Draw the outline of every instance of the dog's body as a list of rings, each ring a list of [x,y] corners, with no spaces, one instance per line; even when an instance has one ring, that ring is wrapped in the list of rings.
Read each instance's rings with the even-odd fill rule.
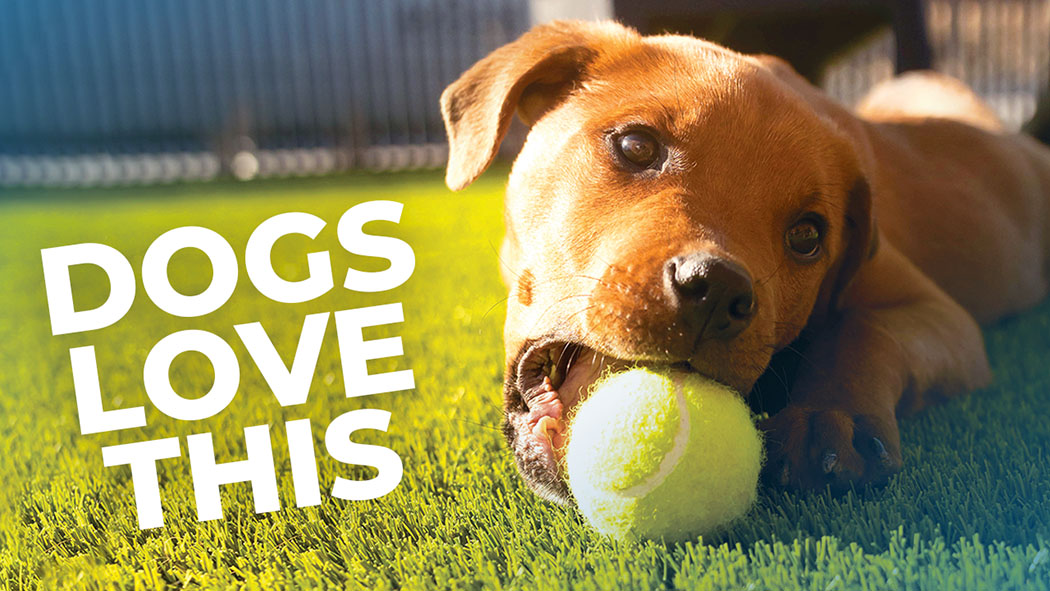
[[[1047,294],[1050,152],[1030,138],[1003,132],[991,111],[961,83],[935,74],[912,74],[875,89],[855,116],[829,99],[776,58],[744,56],[687,36],[642,37],[616,24],[558,23],[537,28],[484,59],[450,86],[441,100],[451,145],[447,182],[455,190],[469,184],[490,163],[516,109],[531,130],[507,184],[505,241],[501,253],[510,294],[505,333],[507,367],[505,432],[531,488],[550,499],[568,500],[560,462],[567,419],[600,371],[635,363],[669,365],[702,373],[757,398],[759,377],[785,379],[769,366],[775,353],[788,351],[801,360],[785,406],[763,424],[768,440],[767,476],[775,483],[795,487],[846,487],[883,481],[901,465],[896,415],[920,409],[932,396],[949,396],[982,386],[990,377],[979,325],[1032,305]]]
[[[1005,314],[1029,307],[1044,297],[1047,289],[1047,214],[1050,197],[1050,154],[1044,146],[1023,135],[1005,133],[987,106],[967,88],[955,80],[926,72],[907,74],[875,88],[858,108],[858,114],[869,122],[866,134],[872,146],[877,180],[873,180],[873,208],[878,211],[878,228],[890,243],[982,323],[992,322]]]

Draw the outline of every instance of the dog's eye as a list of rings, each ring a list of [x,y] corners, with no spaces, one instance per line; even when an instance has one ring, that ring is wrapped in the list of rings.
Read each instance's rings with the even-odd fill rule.
[[[787,232],[785,236],[787,244],[791,250],[801,257],[808,258],[814,257],[820,252],[821,244],[821,229],[819,224],[814,219],[803,219],[791,227]]]
[[[632,131],[620,135],[615,141],[616,148],[627,161],[641,168],[647,168],[657,161],[659,154],[659,144],[653,136],[643,131]]]

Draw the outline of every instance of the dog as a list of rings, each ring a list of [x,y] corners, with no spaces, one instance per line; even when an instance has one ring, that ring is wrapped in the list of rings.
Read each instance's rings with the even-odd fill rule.
[[[834,102],[776,57],[743,55],[690,36],[645,36],[613,22],[557,22],[537,27],[479,61],[446,89],[440,100],[450,145],[446,182],[453,191],[464,188],[488,168],[516,112],[529,129],[506,186],[502,274],[509,291],[505,329],[504,431],[524,479],[533,491],[554,502],[572,502],[562,465],[568,422],[591,384],[605,371],[628,366],[669,366],[702,374],[742,393],[754,410],[769,413],[759,424],[767,441],[763,478],[775,487],[840,491],[881,484],[902,467],[898,417],[990,383],[991,375],[979,326],[1037,304],[1047,294],[1050,150],[1029,137],[1006,132],[992,111],[961,82],[932,72],[909,73],[875,88],[854,113]]]

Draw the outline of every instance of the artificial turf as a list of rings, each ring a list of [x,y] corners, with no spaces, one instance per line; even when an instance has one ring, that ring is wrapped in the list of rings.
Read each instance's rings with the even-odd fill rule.
[[[307,588],[766,589],[1050,589],[1050,303],[985,331],[996,376],[995,386],[903,420],[905,469],[885,489],[837,496],[763,491],[754,512],[725,534],[682,545],[613,543],[591,532],[572,509],[541,502],[520,481],[499,432],[503,302],[496,251],[501,234],[500,198],[505,171],[496,171],[462,194],[449,194],[437,174],[355,175],[322,179],[99,190],[10,191],[0,195],[0,498],[0,586],[6,589]],[[176,318],[158,311],[139,287],[134,306],[123,320],[103,330],[51,337],[40,260],[40,248],[96,241],[118,248],[137,269],[150,242],[169,228],[200,225],[222,234],[241,256],[252,228],[272,215],[290,211],[314,213],[329,222],[315,244],[302,236],[285,238],[274,253],[275,269],[287,279],[305,278],[304,252],[330,249],[338,287],[314,302],[277,304],[259,294],[243,274],[228,304],[202,318]],[[369,329],[366,338],[402,335],[405,357],[370,364],[372,371],[412,368],[416,390],[358,398],[345,398],[334,329],[328,330],[308,402],[280,408],[234,332],[234,324],[261,321],[286,361],[294,353],[305,314],[401,301],[404,325]],[[222,520],[197,522],[185,442],[181,459],[159,462],[165,527],[139,530],[128,467],[103,467],[101,446],[211,431],[220,462],[244,459],[244,426],[270,424],[283,509],[255,515],[248,484],[224,486]],[[369,478],[373,469],[340,464],[324,453],[323,431],[333,417],[355,408],[379,408],[392,412],[389,432],[360,431],[354,440],[390,447],[404,459],[404,478],[395,491],[375,501],[342,501],[323,492],[321,506],[296,509],[282,424],[287,419],[311,418],[324,491],[336,476]],[[241,362],[241,389],[228,409],[202,422],[180,422],[165,417],[150,404],[143,391],[142,368],[147,351],[162,337],[183,329],[212,330],[233,346]],[[375,227],[408,240],[416,252],[416,272],[406,284],[387,293],[361,294],[338,288],[346,265],[381,268],[383,264],[346,255],[336,242],[336,222],[347,207],[373,198],[404,202],[402,224]],[[113,433],[80,435],[68,348],[91,344],[96,350],[106,408],[146,405],[148,427]],[[168,268],[176,288],[198,293],[210,279],[203,256],[186,250]],[[205,391],[211,382],[210,364],[193,354],[180,357],[170,372],[179,392]],[[73,274],[78,309],[100,304],[109,282],[88,267]]]

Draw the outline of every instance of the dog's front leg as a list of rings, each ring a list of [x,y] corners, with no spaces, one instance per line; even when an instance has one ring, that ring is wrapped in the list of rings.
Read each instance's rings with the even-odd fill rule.
[[[773,484],[793,488],[821,488],[828,486],[837,491],[868,484],[880,484],[901,467],[900,440],[896,416],[920,410],[932,397],[946,397],[985,385],[991,379],[981,333],[973,317],[899,254],[888,247],[864,267],[847,290],[835,318],[814,329],[787,406],[763,424],[767,439],[766,479]]]

